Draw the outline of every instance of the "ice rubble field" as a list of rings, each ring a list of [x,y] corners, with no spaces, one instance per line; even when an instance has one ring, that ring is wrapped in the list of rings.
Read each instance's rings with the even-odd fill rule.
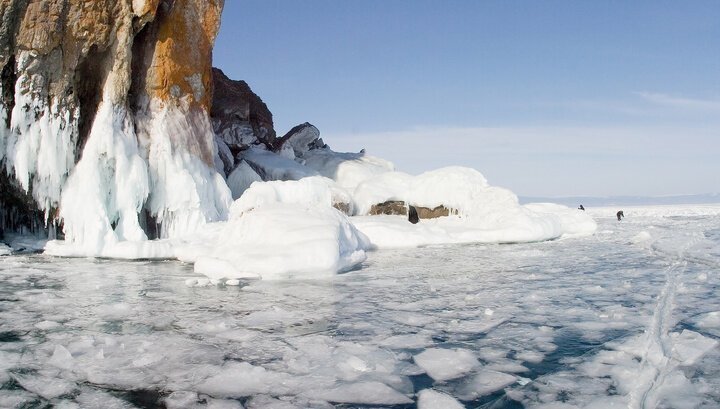
[[[720,274],[720,205],[624,208],[626,219],[617,223],[614,208],[587,209],[598,220],[598,231],[591,236],[534,243],[499,245],[441,245],[370,252],[361,269],[319,280],[248,280],[238,286],[210,285],[189,266],[176,261],[127,262],[20,255],[0,257],[0,407],[121,408],[139,407],[198,408],[328,408],[332,407],[457,408],[717,408],[720,404]]]

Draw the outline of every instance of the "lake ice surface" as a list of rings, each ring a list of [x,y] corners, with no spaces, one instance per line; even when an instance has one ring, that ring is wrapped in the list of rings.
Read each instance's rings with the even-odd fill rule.
[[[0,407],[123,408],[329,408],[334,407],[453,408],[720,408],[720,271],[720,205],[700,212],[677,206],[625,209],[626,219],[618,223],[612,209],[590,209],[600,225],[595,236],[530,244],[441,246],[371,252],[362,268],[326,280],[242,282],[240,286],[211,285],[193,272],[192,266],[176,262],[131,262],[24,255],[0,256]]]

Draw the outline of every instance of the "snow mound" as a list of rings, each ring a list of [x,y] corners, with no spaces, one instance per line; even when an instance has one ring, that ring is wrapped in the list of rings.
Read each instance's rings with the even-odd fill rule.
[[[365,251],[369,246],[367,239],[351,224],[346,216],[332,207],[336,193],[325,178],[315,177],[298,181],[255,183],[232,205],[230,220],[220,234],[210,254],[199,257],[195,264],[195,271],[214,279],[260,277],[264,279],[298,278],[318,278],[331,276],[338,272],[349,270],[365,260]]]
[[[236,218],[253,209],[267,205],[281,203],[308,206],[331,206],[343,203],[349,203],[352,199],[345,190],[338,188],[332,180],[318,176],[304,178],[297,181],[277,181],[253,184],[245,194],[231,205],[231,219]]]
[[[563,237],[572,237],[583,236],[594,232],[597,228],[597,223],[589,216],[584,212],[558,204],[548,203],[532,203],[524,206],[525,208],[540,214],[556,217],[559,221],[563,232]]]
[[[357,153],[343,153],[335,152],[329,149],[318,149],[305,152],[302,158],[304,165],[324,176],[334,180],[342,187],[352,192],[361,182],[394,170],[394,165],[390,162],[383,159],[367,155],[363,152]]]
[[[243,160],[251,164],[259,173],[263,180],[269,181],[280,180],[298,180],[305,177],[318,175],[318,173],[312,169],[303,165],[292,159],[285,156],[254,147],[242,152],[241,156]]]

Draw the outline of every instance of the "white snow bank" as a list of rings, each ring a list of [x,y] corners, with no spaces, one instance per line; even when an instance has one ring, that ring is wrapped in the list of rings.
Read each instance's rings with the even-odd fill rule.
[[[357,153],[343,153],[335,152],[329,149],[319,149],[305,152],[302,158],[303,163],[309,168],[313,169],[321,175],[334,180],[343,188],[352,191],[362,182],[374,177],[394,170],[394,166],[391,162],[375,157],[367,155],[363,152]]]
[[[272,152],[257,148],[253,147],[242,152],[241,158],[250,163],[257,169],[258,169],[263,180],[270,181],[298,180],[305,177],[314,176],[319,175],[316,171],[299,163],[292,159]]]
[[[689,205],[664,205],[620,206],[608,206],[588,208],[587,213],[596,218],[616,218],[616,211],[623,210],[625,217],[623,221],[631,221],[638,218],[686,217],[703,216],[720,216],[720,204],[695,204]]]
[[[214,279],[254,277],[273,279],[293,277],[310,278],[326,277],[351,269],[365,260],[365,249],[369,247],[368,241],[349,221],[346,216],[332,207],[337,193],[326,178],[315,177],[296,181],[255,183],[232,205],[230,219],[220,234],[210,253],[199,257],[195,263],[195,271]]]
[[[378,176],[367,179],[358,185],[353,192],[353,196],[355,208],[355,214],[360,215],[367,215],[370,211],[373,205],[382,203],[388,201],[408,201],[408,192],[413,176],[402,172],[387,172]]]
[[[422,220],[413,226],[404,216],[356,216],[351,218],[352,223],[369,238],[372,245],[378,248],[397,248],[444,244],[473,243],[511,243],[549,240],[564,236],[565,232],[561,219],[552,214],[544,215],[520,208],[513,211],[495,215],[493,220],[472,219],[453,216]],[[585,230],[572,226],[572,236],[594,232],[594,223],[584,222]]]
[[[354,218],[353,223],[370,238],[374,245],[380,247],[403,247],[433,244],[478,242],[485,243],[542,241],[556,238],[590,234],[596,230],[597,224],[585,213],[559,205],[551,204],[534,204],[520,207],[517,197],[508,190],[488,185],[486,180],[477,170],[460,167],[448,167],[414,176],[399,172],[388,172],[366,180],[358,185],[353,194],[356,214],[367,214],[372,205],[390,200],[403,201],[412,205],[432,208],[442,205],[458,214],[452,216],[421,221],[418,225],[409,224],[403,217],[391,217],[379,216]]]
[[[338,188],[334,182],[327,178],[318,176],[304,178],[298,181],[277,181],[253,184],[249,191],[231,205],[231,218],[241,216],[243,213],[262,206],[279,203],[291,204],[305,206],[313,206],[326,207],[350,202],[351,198],[345,190]]]
[[[489,186],[483,175],[474,169],[462,167],[447,167],[427,172],[416,176],[400,172],[385,173],[366,180],[357,186],[354,193],[359,214],[367,214],[373,204],[381,203],[390,200],[402,200],[412,205],[432,208],[442,205],[455,210],[465,216],[490,213],[496,210],[518,205],[518,198],[508,190]]]
[[[564,237],[570,237],[586,235],[593,232],[597,229],[597,223],[590,217],[582,211],[557,204],[549,203],[532,203],[524,206],[525,208],[535,212],[541,214],[557,217],[561,225]]]

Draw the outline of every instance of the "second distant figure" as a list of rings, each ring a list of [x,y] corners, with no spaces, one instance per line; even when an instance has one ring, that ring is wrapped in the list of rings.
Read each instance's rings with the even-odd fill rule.
[[[620,221],[624,216],[624,214],[622,210],[621,210],[619,211],[618,211],[616,215],[617,215],[617,220]]]

